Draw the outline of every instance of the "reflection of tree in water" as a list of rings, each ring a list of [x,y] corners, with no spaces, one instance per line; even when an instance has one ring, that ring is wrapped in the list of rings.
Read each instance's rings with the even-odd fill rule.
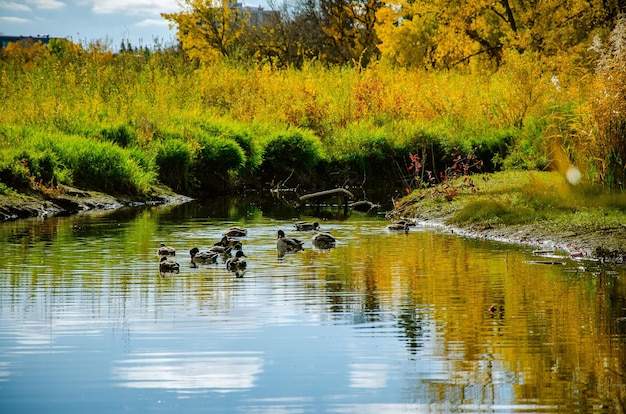
[[[397,318],[398,325],[404,332],[409,352],[414,355],[423,347],[423,337],[424,333],[422,325],[423,325],[423,321],[422,314],[414,309],[406,308],[401,311]]]

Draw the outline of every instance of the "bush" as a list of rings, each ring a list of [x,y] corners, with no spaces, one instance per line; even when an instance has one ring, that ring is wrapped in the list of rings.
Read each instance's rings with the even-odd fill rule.
[[[156,161],[160,181],[164,184],[170,187],[173,191],[180,192],[189,192],[191,188],[190,171],[194,157],[193,149],[189,143],[179,138],[168,138],[160,143],[157,150]]]
[[[214,136],[207,134],[201,134],[198,138],[198,143],[200,148],[196,155],[196,159],[192,171],[193,175],[197,181],[197,190],[199,194],[214,192],[225,192],[232,188],[234,183],[230,179],[235,178],[245,165],[246,161],[246,157],[242,148],[234,141],[230,139]]]
[[[26,150],[19,153],[18,157],[27,168],[28,168],[31,179],[46,186],[54,186],[57,179],[56,175],[57,171],[58,159],[57,155],[50,149],[44,149],[43,151],[31,150]]]
[[[322,146],[319,140],[313,133],[299,129],[294,128],[288,130],[276,133],[269,137],[266,144],[261,168],[267,178],[273,178],[286,179],[290,174],[294,173],[304,180],[323,158]]]
[[[71,171],[73,184],[82,188],[97,190],[113,194],[125,194],[144,195],[149,193],[156,177],[155,171],[145,170],[131,157],[131,152],[109,142],[101,142],[78,136],[62,136],[58,135],[49,139],[48,144],[58,156],[61,163]]]
[[[102,138],[107,141],[117,144],[121,147],[125,148],[129,147],[133,145],[137,142],[137,134],[130,126],[126,125],[120,125],[115,127],[110,127],[102,129],[100,133]]]
[[[200,128],[207,133],[213,136],[231,139],[237,143],[243,150],[246,156],[246,161],[241,171],[245,174],[252,174],[258,169],[262,162],[262,152],[259,140],[254,137],[252,127],[232,122],[227,122],[213,121],[210,123],[201,123]]]
[[[19,190],[28,189],[30,182],[30,172],[24,161],[18,158],[14,157],[7,153],[0,155],[0,182],[9,187]]]

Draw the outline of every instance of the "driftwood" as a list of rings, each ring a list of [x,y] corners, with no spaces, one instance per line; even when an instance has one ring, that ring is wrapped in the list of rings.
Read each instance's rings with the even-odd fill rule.
[[[337,195],[343,197],[354,198],[354,195],[349,191],[343,188],[338,188],[334,189],[318,192],[304,195],[300,197],[300,201],[322,197],[329,196]]]

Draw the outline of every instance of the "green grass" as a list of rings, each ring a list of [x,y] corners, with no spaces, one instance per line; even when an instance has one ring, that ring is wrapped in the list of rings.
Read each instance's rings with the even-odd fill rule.
[[[476,191],[462,185],[463,179],[454,180],[446,184],[451,188],[455,188],[457,194],[449,200],[435,191],[439,188],[416,190],[397,203],[396,211],[406,216],[423,217],[434,216],[445,223],[457,225],[511,225],[546,222],[565,228],[573,227],[594,228],[601,226],[619,226],[626,221],[626,194],[619,192],[612,192],[601,186],[581,185],[570,185],[561,174],[554,172],[508,171],[496,173],[472,176]]]

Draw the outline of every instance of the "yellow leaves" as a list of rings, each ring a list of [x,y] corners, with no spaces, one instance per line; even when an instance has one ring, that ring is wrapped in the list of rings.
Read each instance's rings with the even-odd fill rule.
[[[49,56],[49,52],[45,45],[40,41],[34,42],[30,40],[24,40],[17,42],[12,42],[0,51],[0,58],[18,64],[24,65],[28,68],[34,62],[46,60]]]
[[[162,17],[170,21],[170,27],[178,26],[177,36],[183,48],[191,58],[196,58],[203,62],[210,62],[220,57],[229,56],[236,48],[245,30],[248,20],[248,16],[230,0],[213,1],[209,0],[184,0],[182,4],[187,6],[185,11],[177,13],[163,13]]]

